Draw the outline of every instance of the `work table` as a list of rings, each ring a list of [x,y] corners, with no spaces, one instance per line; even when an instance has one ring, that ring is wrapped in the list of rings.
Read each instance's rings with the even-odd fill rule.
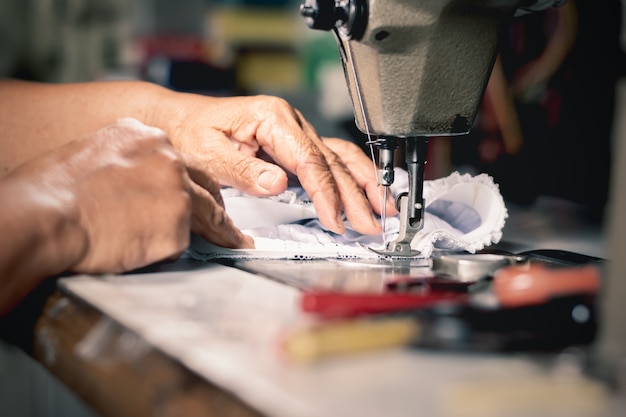
[[[16,342],[102,416],[226,416],[311,417],[332,415],[353,416],[428,416],[457,417],[518,415],[553,389],[549,403],[565,414],[614,416],[623,398],[603,397],[602,386],[591,379],[573,376],[572,383],[555,390],[555,377],[571,371],[571,355],[549,357],[520,354],[457,354],[401,348],[393,348],[326,359],[312,364],[291,363],[280,355],[279,336],[287,327],[307,320],[296,306],[297,290],[277,282],[223,265],[185,259],[148,268],[136,274],[105,277],[66,277],[47,284],[32,295],[28,303],[44,309],[30,317],[32,325]],[[534,244],[529,237],[536,232],[541,236],[534,247],[573,250],[602,257],[601,230],[598,225],[584,225],[565,232],[573,223],[555,221],[549,229],[544,221],[554,206],[531,216],[525,209],[512,209],[502,248],[527,250]],[[17,315],[9,319],[24,327],[28,318]],[[586,407],[606,407],[600,415],[591,408]],[[526,392],[523,402],[518,393]],[[166,287],[168,298],[161,297]]]

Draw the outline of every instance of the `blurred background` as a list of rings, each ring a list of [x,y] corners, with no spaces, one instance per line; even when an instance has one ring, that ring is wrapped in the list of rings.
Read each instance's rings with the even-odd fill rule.
[[[129,79],[150,81],[175,90],[212,95],[274,94],[282,97],[298,108],[322,135],[342,137],[363,144],[366,138],[354,126],[352,110],[335,41],[330,33],[310,30],[299,15],[299,0],[285,0],[1,0],[0,5],[0,76],[53,83]],[[504,34],[497,76],[492,79],[470,136],[431,139],[426,176],[430,180],[457,171],[475,173],[485,172],[493,176],[511,207],[556,207],[544,202],[558,199],[557,210],[571,210],[572,205],[597,227],[601,229],[610,184],[611,156],[617,124],[626,113],[619,97],[626,66],[623,52],[626,39],[622,25],[624,13],[621,0],[569,0],[567,8],[519,18]],[[0,345],[0,416],[87,416],[91,413],[47,373],[19,351],[7,345]],[[522,221],[537,222],[536,213]]]
[[[319,120],[316,113],[333,121],[351,116],[352,112],[334,38],[329,33],[309,30],[299,14],[299,2],[294,0],[138,0],[131,2],[120,0],[4,0],[0,5],[1,24],[0,29],[0,75],[47,82],[67,82],[114,79],[144,79],[176,90],[216,95],[251,94],[273,94],[292,98],[312,114],[313,121]],[[334,128],[320,122],[319,129],[324,134],[336,133]],[[322,104],[304,93],[323,93]]]
[[[304,113],[322,135],[343,137],[362,144],[366,137],[354,127],[352,109],[334,39],[330,33],[308,29],[298,12],[299,0],[138,0],[131,2],[120,0],[4,0],[0,5],[0,75],[49,82],[67,82],[114,79],[144,79],[176,90],[215,95],[275,94],[283,97]],[[601,222],[608,197],[612,133],[615,118],[616,84],[625,72],[622,27],[622,1],[569,0],[564,7],[518,18],[504,31],[497,75],[492,78],[471,134],[455,138],[435,138],[430,141],[426,178],[431,179],[445,176],[453,170],[490,173],[500,185],[505,198],[516,204],[532,205],[538,196],[547,195],[570,200],[588,211],[589,217]]]

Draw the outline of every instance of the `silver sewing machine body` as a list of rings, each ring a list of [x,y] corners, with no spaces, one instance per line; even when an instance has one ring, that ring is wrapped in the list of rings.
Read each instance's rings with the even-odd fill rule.
[[[467,134],[473,124],[497,54],[500,33],[516,15],[561,5],[563,0],[304,0],[300,10],[310,28],[334,31],[352,101],[357,128],[369,136],[369,143],[378,147],[378,183],[386,188],[393,183],[394,151],[404,141],[406,164],[409,175],[409,190],[398,197],[397,205],[400,212],[401,228],[399,236],[388,244],[381,254],[392,256],[413,256],[418,254],[409,247],[413,237],[423,227],[424,203],[422,196],[428,137]]]

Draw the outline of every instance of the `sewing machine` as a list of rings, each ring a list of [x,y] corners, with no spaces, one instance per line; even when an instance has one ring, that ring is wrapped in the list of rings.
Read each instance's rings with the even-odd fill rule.
[[[563,4],[564,0],[501,0],[479,1],[457,0],[386,1],[368,0],[305,0],[300,10],[310,28],[324,30],[332,30],[336,37],[353,106],[357,127],[368,136],[368,145],[378,147],[378,184],[383,186],[385,198],[389,186],[394,182],[394,152],[400,142],[404,143],[406,164],[409,176],[409,190],[396,198],[400,216],[400,233],[378,253],[391,256],[414,256],[420,254],[411,248],[412,237],[423,228],[424,210],[423,185],[427,146],[429,137],[467,134],[472,126],[497,53],[499,32],[515,15],[536,11]]]
[[[409,179],[409,191],[399,195],[396,203],[400,213],[400,233],[379,253],[391,256],[413,256],[417,254],[411,247],[412,238],[423,228],[424,210],[423,185],[427,143],[430,137],[461,135],[468,133],[473,123],[497,54],[499,32],[516,16],[563,5],[567,0],[385,0],[304,0],[299,10],[310,28],[332,31],[336,38],[353,107],[357,127],[368,136],[368,143],[378,148],[377,182],[386,190],[394,181],[394,150],[403,142]],[[623,356],[626,349],[626,335],[622,321],[622,304],[626,289],[623,273],[624,229],[623,208],[626,203],[624,188],[619,186],[626,177],[626,170],[619,167],[613,174],[613,204],[609,214],[610,264],[605,268],[601,303],[602,321],[596,349],[595,370],[609,380],[625,373]],[[618,161],[625,158],[626,148],[616,149]]]
[[[104,416],[145,415],[233,414],[251,416],[321,416],[331,414],[367,416],[385,415],[410,416],[417,412],[432,416],[469,415],[477,402],[494,407],[472,414],[525,415],[520,411],[519,388],[532,387],[537,402],[553,394],[547,408],[571,404],[569,414],[623,416],[623,399],[610,397],[612,408],[604,415],[575,408],[580,397],[551,384],[565,374],[554,375],[517,356],[475,355],[468,356],[398,351],[333,361],[316,368],[289,367],[274,357],[274,334],[300,314],[294,307],[299,292],[290,285],[299,275],[317,280],[322,276],[334,289],[351,273],[358,285],[379,283],[388,269],[405,275],[393,265],[370,265],[359,269],[346,261],[342,268],[334,264],[313,271],[309,263],[240,262],[235,269],[220,264],[180,261],[158,265],[134,275],[69,279],[59,288],[53,280],[35,297],[45,310],[27,309],[34,316],[26,346],[34,349],[34,356]],[[386,187],[393,183],[394,149],[399,143],[405,146],[411,182],[408,192],[399,199],[403,219],[401,236],[388,244],[385,253],[410,256],[412,236],[421,229],[423,216],[422,185],[426,143],[431,136],[463,134],[470,129],[496,53],[498,29],[517,13],[554,6],[555,0],[442,0],[386,1],[384,10],[375,0],[306,1],[301,11],[314,26],[335,31],[355,107],[356,122],[379,150],[379,182]],[[623,316],[626,281],[624,277],[626,186],[626,163],[617,165],[609,258],[615,259],[605,274],[601,332],[596,346],[603,369],[623,376],[626,338]],[[565,373],[584,386],[591,383],[572,374],[571,360],[576,351],[562,356]],[[253,279],[245,271],[272,276],[273,280]],[[604,401],[595,385],[590,385],[597,402]],[[411,270],[413,259],[405,259],[399,266]],[[626,147],[621,146],[620,161],[626,161]],[[517,389],[507,405],[505,393]],[[24,320],[16,320],[21,329],[28,327]],[[181,321],[171,311],[186,314]],[[167,297],[156,291],[165,286]],[[202,343],[189,342],[200,336]],[[620,136],[626,137],[626,123]]]

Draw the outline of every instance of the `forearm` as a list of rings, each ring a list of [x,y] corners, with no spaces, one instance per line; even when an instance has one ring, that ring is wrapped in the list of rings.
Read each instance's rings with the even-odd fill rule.
[[[5,314],[46,278],[67,271],[83,257],[87,249],[87,239],[77,222],[67,215],[68,206],[61,205],[35,190],[30,190],[28,184],[6,179],[0,181],[0,227],[4,237],[0,242],[0,318]]]
[[[505,150],[508,154],[515,154],[521,149],[523,142],[521,127],[511,91],[508,81],[505,77],[500,56],[498,56],[495,62],[491,77],[486,92],[486,98],[490,103],[503,139]]]
[[[552,76],[559,68],[563,63],[570,52],[575,42],[578,29],[578,12],[574,0],[569,0],[565,5],[558,9],[558,19],[556,28],[540,58],[546,73]]]
[[[163,88],[149,83],[131,81],[125,82],[103,82],[72,84],[44,84],[7,80],[0,80],[0,157],[0,177],[23,162],[85,135],[124,117],[131,117],[147,124],[156,105],[162,98],[173,93]]]

